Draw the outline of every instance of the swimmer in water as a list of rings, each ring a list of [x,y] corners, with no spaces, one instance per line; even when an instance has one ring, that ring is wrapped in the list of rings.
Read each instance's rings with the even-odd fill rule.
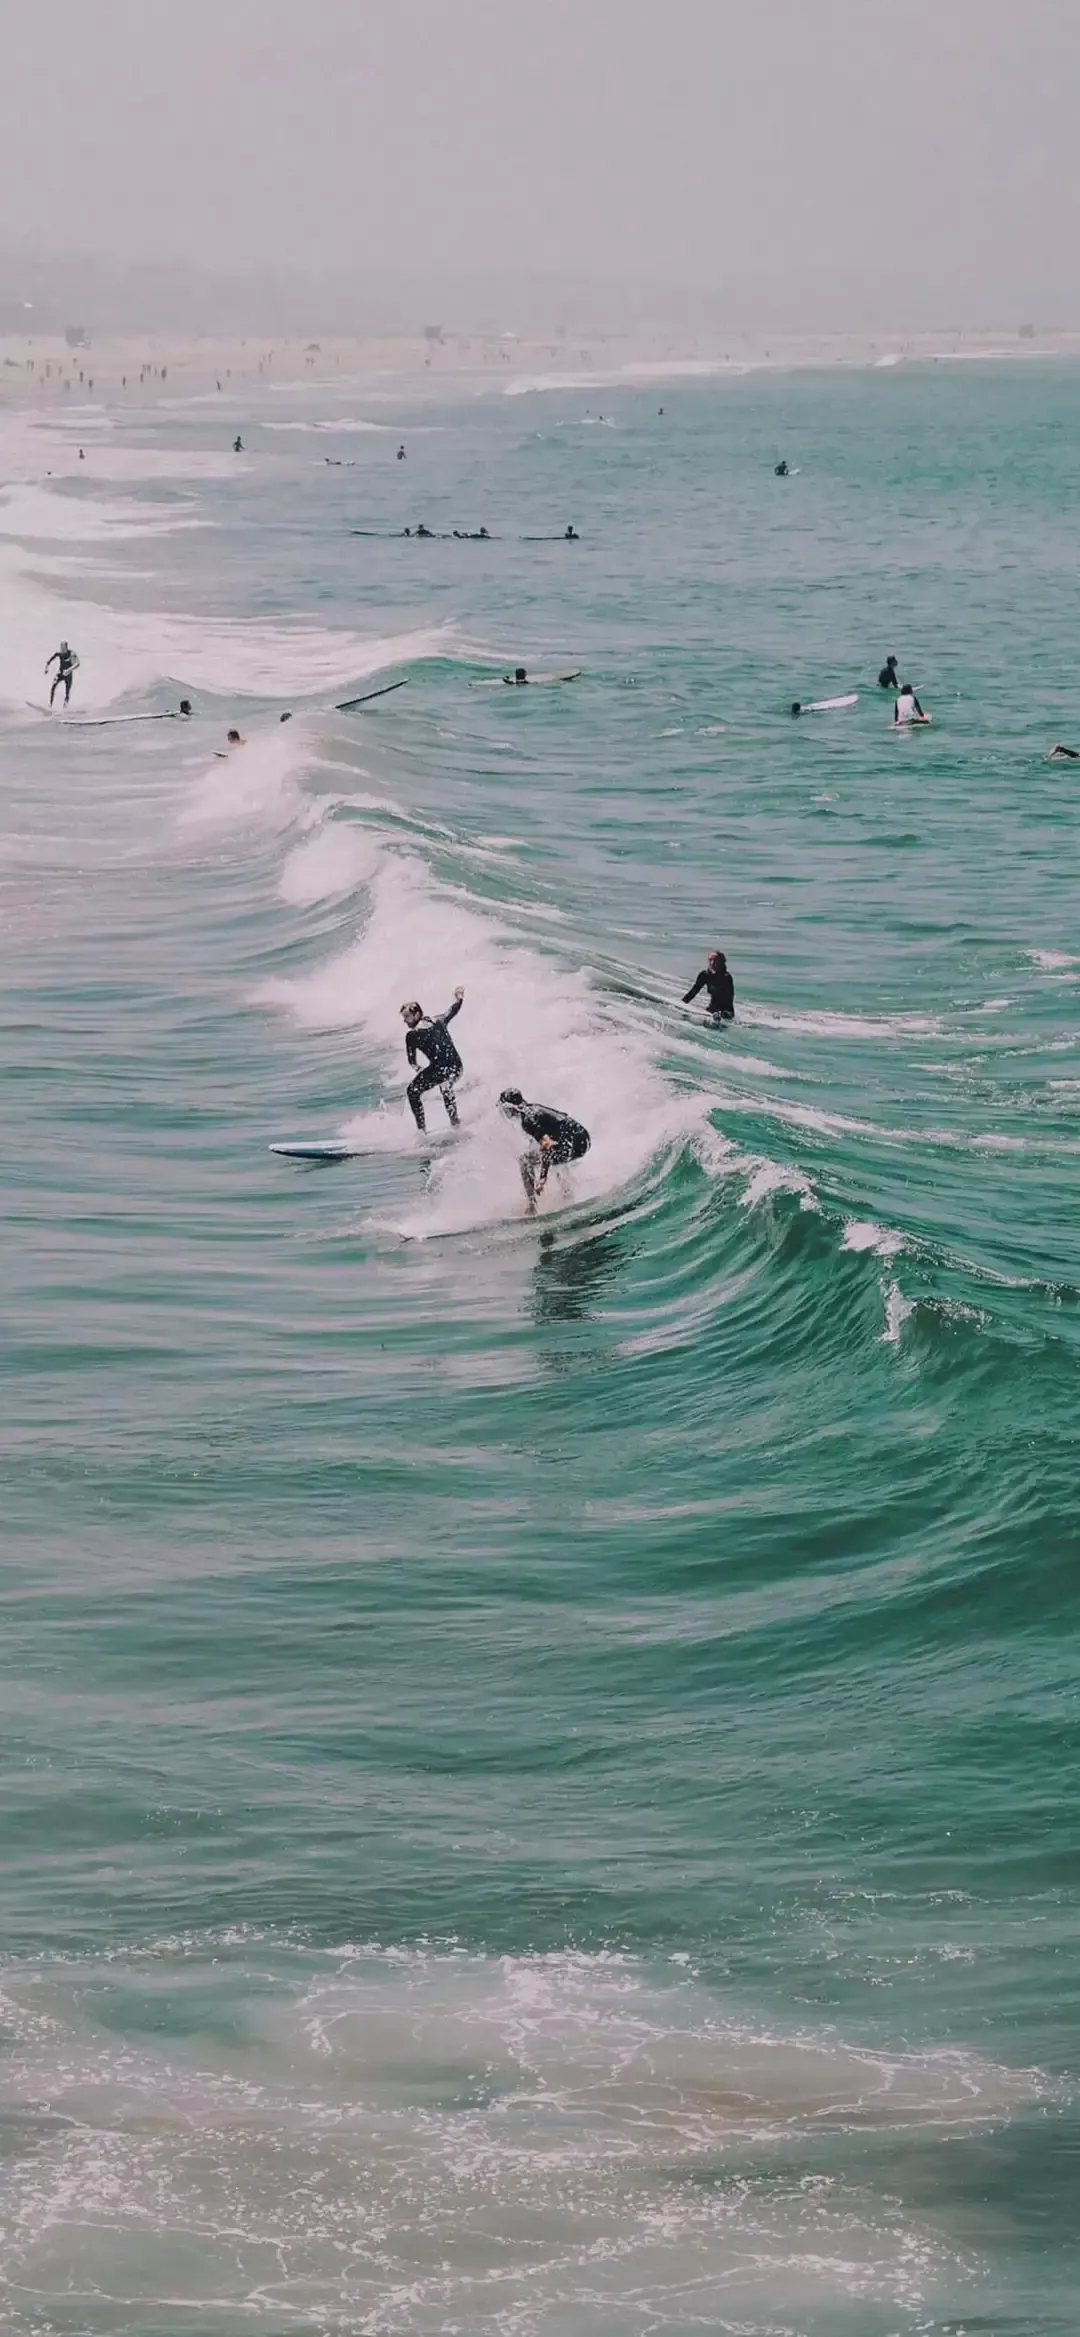
[[[893,720],[894,725],[905,726],[929,723],[932,719],[923,710],[912,685],[906,681],[901,686],[895,702]]]
[[[883,690],[897,692],[900,688],[897,659],[893,656],[889,656],[878,676],[878,686]]]
[[[514,671],[513,675],[505,674],[502,678],[505,685],[517,687],[528,685],[528,678],[527,669],[523,666],[517,666]]]
[[[551,1167],[562,1168],[583,1157],[590,1148],[591,1138],[583,1125],[568,1115],[548,1107],[527,1103],[519,1089],[507,1088],[499,1096],[499,1109],[506,1118],[516,1118],[531,1142],[519,1165],[526,1198],[526,1213],[534,1215]]]
[[[1076,750],[1064,744],[1058,744],[1054,745],[1048,752],[1047,760],[1080,760],[1080,750]]]
[[[707,1012],[709,1017],[727,1020],[733,1019],[735,1011],[734,986],[724,952],[715,950],[708,954],[705,966],[683,998],[683,1003],[690,1004],[703,988],[707,993]]]
[[[426,1057],[426,1064],[407,1086],[407,1098],[418,1130],[425,1131],[423,1095],[435,1087],[440,1088],[449,1121],[454,1128],[460,1125],[453,1082],[463,1073],[463,1063],[447,1027],[460,1010],[465,990],[459,986],[448,1009],[440,1016],[428,1017],[417,1000],[405,1002],[400,1011],[406,1026],[406,1054],[410,1066],[415,1067],[418,1051]]]

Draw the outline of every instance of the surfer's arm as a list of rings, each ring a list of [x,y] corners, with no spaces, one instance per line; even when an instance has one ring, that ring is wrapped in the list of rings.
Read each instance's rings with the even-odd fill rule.
[[[410,1066],[415,1068],[417,1057],[415,1035],[412,1030],[407,1030],[405,1041],[407,1060]]]
[[[59,651],[51,655],[44,668],[46,675],[53,663],[58,663],[59,659]]]
[[[448,1024],[460,1011],[463,1000],[463,992],[456,992],[452,1002],[442,1015],[438,1018],[444,1025]]]
[[[698,975],[691,988],[683,997],[682,1003],[691,1003],[698,994],[706,985],[706,977],[704,971]]]

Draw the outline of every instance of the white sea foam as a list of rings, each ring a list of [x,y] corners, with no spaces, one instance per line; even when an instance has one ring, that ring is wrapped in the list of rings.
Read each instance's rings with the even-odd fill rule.
[[[259,427],[268,431],[284,433],[319,433],[340,434],[363,433],[390,433],[392,426],[356,417],[344,417],[333,420],[267,420],[260,423]]]
[[[883,1343],[896,1345],[900,1342],[904,1326],[915,1310],[915,1301],[904,1296],[895,1280],[888,1287],[885,1293],[885,1326],[881,1336]]]
[[[113,2296],[122,2263],[124,2327],[174,2325],[173,2297],[223,2334],[263,2317],[334,2329],[536,2337],[567,2327],[795,2328],[874,2308],[874,2326],[961,2318],[974,2273],[941,2221],[898,2199],[896,2164],[872,2153],[993,2128],[1054,2093],[1037,2071],[1011,2071],[961,2049],[872,2051],[825,2029],[782,2033],[704,1987],[686,1950],[651,1968],[618,1950],[487,1957],[462,1950],[346,1942],[319,1952],[236,1926],[226,1937],[156,1942],[148,1954],[24,1966],[5,1975],[6,2101],[15,2147],[0,2209],[0,2305],[21,2327],[28,2290],[39,2318],[71,2324],[72,2298]],[[829,2137],[848,2138],[843,2161],[822,2154]],[[175,2003],[186,2008],[181,2034],[167,2020]]]
[[[846,1251],[861,1252],[868,1251],[884,1259],[893,1258],[905,1248],[904,1236],[896,1230],[882,1227],[874,1221],[853,1218],[846,1221],[843,1229],[842,1246]]]

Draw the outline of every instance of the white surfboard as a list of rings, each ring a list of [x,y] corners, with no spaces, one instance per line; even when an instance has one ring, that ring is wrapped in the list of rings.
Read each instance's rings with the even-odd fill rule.
[[[801,714],[819,713],[847,708],[858,703],[858,693],[855,692],[801,705]]]

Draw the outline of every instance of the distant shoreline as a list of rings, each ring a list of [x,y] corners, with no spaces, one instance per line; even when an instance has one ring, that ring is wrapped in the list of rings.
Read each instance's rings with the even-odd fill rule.
[[[31,408],[59,414],[93,405],[123,405],[133,410],[203,399],[234,418],[254,391],[346,388],[380,406],[450,388],[472,392],[642,388],[693,378],[721,378],[749,372],[843,367],[885,370],[928,364],[1080,357],[1080,329],[1045,333],[802,334],[686,336],[577,336],[563,340],[448,335],[442,339],[341,337],[309,342],[283,338],[198,338],[186,333],[90,338],[84,347],[69,347],[61,336],[0,337],[0,409]]]

